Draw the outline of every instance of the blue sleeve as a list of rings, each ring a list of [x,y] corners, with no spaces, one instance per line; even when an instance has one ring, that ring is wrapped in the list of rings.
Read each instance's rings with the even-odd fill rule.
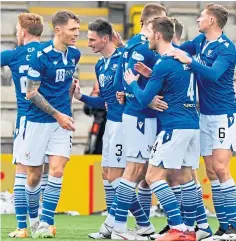
[[[192,41],[187,41],[181,45],[180,46],[179,48],[184,51],[191,55],[192,56],[194,56],[196,53],[196,49],[194,40],[190,40]]]
[[[236,51],[234,45],[233,47],[226,49],[222,49],[212,66],[210,67],[204,65],[199,63],[193,59],[192,58],[192,63],[189,65],[193,71],[199,73],[205,80],[215,82],[221,77],[228,68],[233,61],[235,62],[236,55]]]
[[[168,70],[166,64],[161,63],[161,64],[156,65],[153,70],[152,74],[144,90],[142,90],[139,86],[137,81],[133,81],[130,85],[131,88],[135,96],[139,102],[143,107],[147,107],[148,105],[153,99],[160,91],[161,90],[165,79],[168,73]]]
[[[93,97],[85,95],[82,95],[81,99],[79,100],[90,106],[94,108],[100,109],[99,108],[105,109],[105,102],[103,98],[98,96],[99,97]]]
[[[11,59],[12,61],[13,56],[15,56],[15,50],[5,50],[4,52],[3,50],[0,54],[1,67],[5,66],[9,66],[11,63]]]
[[[118,62],[118,66],[116,72],[113,83],[113,86],[116,91],[124,91],[124,87],[122,83],[123,77],[123,70],[122,63],[123,59],[122,55],[123,57],[123,51],[120,57]]]
[[[28,72],[27,79],[34,81],[42,81],[42,70],[43,72],[41,65],[41,60],[43,56],[41,52],[42,51],[34,51],[34,52],[31,57],[30,60],[29,64],[29,68]]]
[[[140,74],[135,70],[134,69],[134,65],[139,62],[146,64],[151,61],[152,61],[154,56],[152,50],[151,52],[148,48],[147,50],[147,46],[146,44],[144,45],[140,45],[136,48],[134,48],[134,49],[130,58],[129,57],[128,65],[127,69],[131,69],[132,71],[135,75]]]

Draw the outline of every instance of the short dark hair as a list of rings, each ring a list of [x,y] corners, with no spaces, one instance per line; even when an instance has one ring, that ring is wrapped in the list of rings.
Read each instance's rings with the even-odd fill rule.
[[[180,21],[176,18],[171,18],[171,21],[174,22],[175,29],[175,33],[176,37],[180,39],[182,35],[183,31],[183,25],[181,21]]]
[[[228,12],[226,8],[221,5],[212,3],[211,3],[207,5],[205,9],[208,10],[206,11],[216,17],[218,26],[222,29],[223,29],[227,22],[228,18]]]
[[[141,25],[146,25],[150,19],[155,17],[162,16],[163,12],[166,16],[167,12],[167,11],[165,7],[159,4],[154,3],[150,3],[145,5],[141,13],[141,15],[140,19]]]
[[[43,31],[44,22],[43,21],[43,17],[37,14],[33,13],[20,13],[18,16],[18,21],[20,25],[23,29],[27,30],[29,34],[30,34],[37,37],[41,36],[41,35]]]
[[[174,34],[174,24],[172,20],[167,17],[156,17],[149,21],[150,24],[152,24],[152,28],[155,33],[158,32],[160,32],[162,34],[163,40],[167,42],[171,42],[172,39]]]
[[[112,25],[109,21],[104,18],[99,18],[93,21],[88,24],[88,30],[93,31],[95,31],[99,37],[104,37],[102,36],[108,35],[110,40],[112,39],[112,35],[113,31]]]
[[[72,12],[67,10],[62,10],[64,11],[59,11],[53,15],[52,20],[52,24],[54,28],[59,25],[66,25],[68,23],[69,19],[72,19],[79,23],[80,23],[80,19],[79,18],[76,14]]]

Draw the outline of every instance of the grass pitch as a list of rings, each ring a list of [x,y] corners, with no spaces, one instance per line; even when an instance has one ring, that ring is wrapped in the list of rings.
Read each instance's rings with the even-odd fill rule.
[[[70,241],[81,240],[85,241],[92,240],[88,238],[88,233],[93,232],[97,232],[102,222],[105,220],[105,216],[74,216],[60,215],[56,215],[55,219],[57,230],[56,241]],[[8,234],[16,228],[16,223],[14,215],[1,215],[1,237],[3,241],[12,241],[12,238],[8,238]],[[166,218],[160,218],[154,217],[156,218],[151,218],[151,222],[155,225],[157,231],[161,230],[166,224]],[[209,222],[214,232],[218,228],[218,224],[216,219],[210,217]],[[128,226],[132,228],[134,227],[135,222],[134,218],[129,218],[129,222]],[[28,241],[33,240],[35,241],[43,239],[33,239],[29,238]]]

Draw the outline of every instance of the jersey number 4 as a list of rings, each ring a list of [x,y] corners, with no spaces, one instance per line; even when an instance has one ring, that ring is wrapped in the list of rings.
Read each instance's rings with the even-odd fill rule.
[[[20,81],[21,93],[26,93],[26,88],[27,76],[23,76],[20,78]],[[20,74],[24,74],[25,73],[27,75],[27,72],[29,68],[29,65],[20,65],[19,68],[19,72]]]
[[[189,100],[194,101],[194,75],[195,74],[191,73],[190,77],[189,88],[188,86],[187,96],[191,99]]]

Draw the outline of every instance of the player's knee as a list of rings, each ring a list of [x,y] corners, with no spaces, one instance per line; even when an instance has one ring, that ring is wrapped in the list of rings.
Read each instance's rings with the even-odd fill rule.
[[[218,179],[216,173],[213,168],[210,168],[206,166],[206,173],[209,180],[214,180]]]
[[[35,173],[31,173],[29,174],[28,172],[27,177],[27,184],[31,187],[35,187],[39,184],[41,179],[41,175],[33,174]]]
[[[142,180],[139,184],[140,187],[144,188],[148,188],[149,186],[147,182],[145,181],[147,180]],[[145,176],[144,177],[145,179]]]
[[[218,165],[217,164],[213,165],[213,166],[216,176],[219,180],[223,180],[228,179],[228,178],[230,175],[230,173],[227,167],[228,166],[226,166],[219,164]]]
[[[108,177],[108,167],[103,167],[102,170],[102,179],[105,180],[109,180],[107,179]]]

